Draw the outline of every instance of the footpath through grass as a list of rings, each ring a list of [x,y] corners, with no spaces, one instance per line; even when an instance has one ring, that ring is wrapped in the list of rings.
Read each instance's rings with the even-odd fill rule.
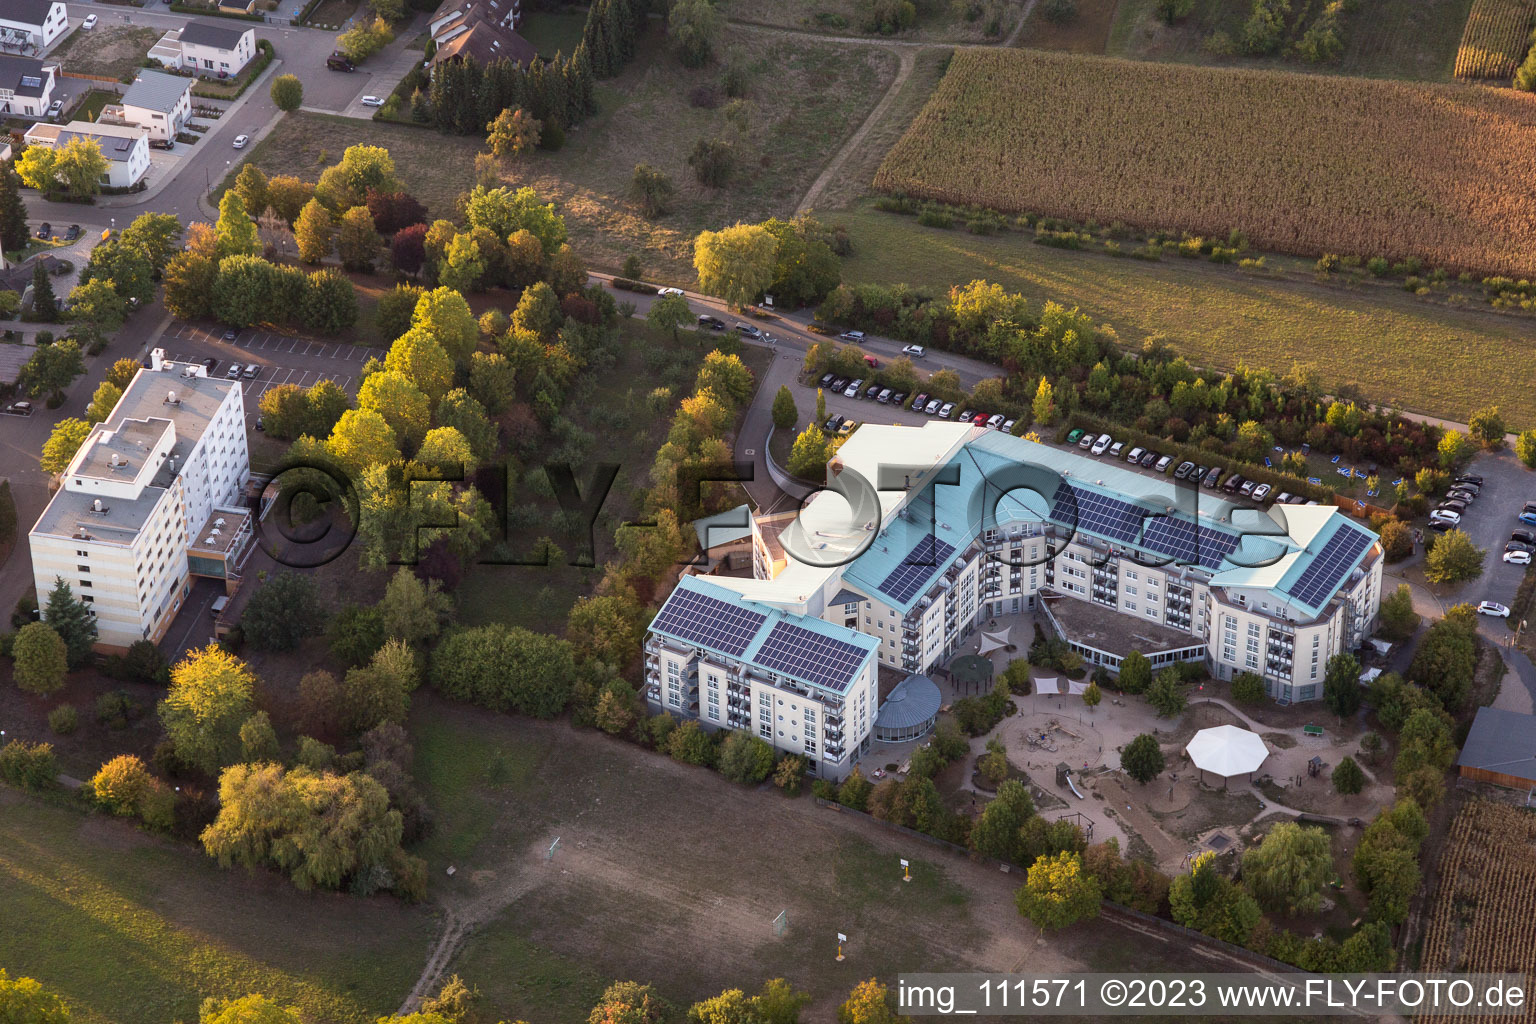
[[[0,928],[0,964],[14,976],[31,976],[69,1000],[77,1021],[86,1024],[157,1024],[195,1019],[202,998],[262,992],[327,1024],[368,1023],[393,1011],[419,971],[433,931],[432,912],[386,898],[360,899],[342,894],[303,894],[276,873],[222,870],[193,845],[145,835],[126,822],[83,813],[0,789],[0,901],[8,927]]]
[[[982,278],[1021,292],[1037,303],[1049,300],[1079,306],[1096,320],[1113,325],[1123,343],[1136,347],[1147,334],[1164,333],[1192,363],[1230,369],[1240,362],[1285,374],[1295,361],[1314,365],[1327,385],[1354,383],[1373,401],[1462,422],[1475,410],[1496,402],[1514,424],[1536,423],[1536,394],[1530,369],[1536,325],[1529,318],[1477,308],[1436,305],[1390,288],[1322,286],[1292,260],[1284,274],[1260,275],[1168,256],[1156,263],[1038,246],[1025,235],[984,236],[919,226],[915,219],[862,208],[825,215],[826,221],[848,227],[855,254],[844,262],[845,281],[922,284],[942,288]]]

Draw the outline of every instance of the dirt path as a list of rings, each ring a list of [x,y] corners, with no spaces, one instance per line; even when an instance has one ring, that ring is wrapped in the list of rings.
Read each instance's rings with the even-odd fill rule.
[[[872,129],[884,116],[895,100],[900,90],[915,68],[916,54],[914,48],[904,48],[895,51],[899,61],[898,72],[887,90],[865,120],[817,177],[797,207],[796,215],[808,213],[830,181],[835,177],[852,154],[858,150]]]

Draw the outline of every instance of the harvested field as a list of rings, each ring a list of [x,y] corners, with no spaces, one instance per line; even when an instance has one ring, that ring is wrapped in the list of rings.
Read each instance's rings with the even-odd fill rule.
[[[1425,971],[1508,972],[1530,973],[1536,960],[1536,919],[1529,910],[1536,901],[1536,864],[1529,854],[1536,837],[1536,814],[1522,808],[1474,799],[1459,812],[1452,825],[1439,868],[1440,886],[1428,915],[1421,969]],[[1469,1019],[1471,1015],[1424,1015],[1417,1019],[1425,1023]],[[1536,1021],[1536,1011],[1528,1005],[1524,1014],[1508,1020]]]
[[[1476,88],[1341,79],[1291,73],[1158,65],[1056,53],[970,49],[957,52],[944,81],[876,174],[876,188],[960,204],[1222,236],[1237,227],[1258,247],[1308,255],[1330,252],[1403,259],[1414,255],[1432,266],[1530,277],[1536,266],[1529,239],[1536,228],[1536,198],[1522,184],[1536,174],[1536,96]]]
[[[1509,79],[1531,45],[1531,32],[1536,16],[1536,0],[1475,0],[1466,24],[1456,60],[1455,77],[1465,79]]]

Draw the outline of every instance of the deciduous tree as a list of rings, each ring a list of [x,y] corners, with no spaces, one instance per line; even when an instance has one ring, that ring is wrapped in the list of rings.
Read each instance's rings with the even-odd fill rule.
[[[1344,756],[1331,774],[1331,782],[1336,792],[1345,795],[1352,795],[1357,794],[1363,789],[1365,781],[1364,772],[1352,757]]]
[[[1026,883],[1015,896],[1019,911],[1042,931],[1057,930],[1079,921],[1098,916],[1102,894],[1098,882],[1083,872],[1081,857],[1077,853],[1064,852],[1053,856],[1040,857],[1029,869]]]
[[[63,473],[91,431],[91,424],[75,417],[68,417],[55,424],[48,440],[44,444],[41,455],[41,468],[48,473]]]
[[[772,283],[776,267],[778,241],[764,226],[739,224],[719,231],[703,231],[695,240],[695,267],[699,274],[701,286],[738,306],[754,301]]]
[[[486,126],[488,147],[497,158],[508,159],[533,151],[539,145],[543,124],[522,109],[503,108]]]
[[[288,112],[296,110],[303,104],[303,85],[295,75],[289,74],[283,74],[274,79],[270,88],[270,94],[273,101],[281,111]]]
[[[324,613],[310,576],[290,571],[282,571],[259,584],[247,603],[241,618],[241,625],[246,641],[259,649],[281,651],[294,650],[305,637],[321,631],[324,625]]]
[[[244,663],[216,644],[195,652],[172,668],[170,690],[159,706],[159,717],[180,758],[209,775],[238,758],[240,727],[252,712],[256,678]]]
[[[1158,776],[1165,769],[1165,760],[1156,738],[1150,734],[1141,734],[1128,743],[1121,753],[1121,765],[1129,776],[1140,783],[1145,784]]]
[[[311,198],[303,207],[294,225],[294,233],[300,259],[309,264],[319,264],[332,252],[334,229],[332,214],[316,199]]]
[[[1321,904],[1322,892],[1332,874],[1331,844],[1328,836],[1321,828],[1300,826],[1293,822],[1283,822],[1272,827],[1260,845],[1248,848],[1242,856],[1242,873],[1244,884],[1265,909],[1293,916],[1314,910]]]
[[[676,189],[668,174],[651,165],[643,163],[635,165],[629,190],[629,200],[638,206],[646,218],[654,220],[668,213],[676,196]]]
[[[221,258],[240,255],[256,256],[261,250],[258,234],[252,215],[248,213],[238,192],[231,190],[226,192],[220,202],[219,215],[215,228],[217,256]]]
[[[25,625],[16,635],[12,644],[13,674],[18,687],[27,692],[46,696],[62,688],[68,671],[67,648],[60,635],[45,622],[32,622]]]

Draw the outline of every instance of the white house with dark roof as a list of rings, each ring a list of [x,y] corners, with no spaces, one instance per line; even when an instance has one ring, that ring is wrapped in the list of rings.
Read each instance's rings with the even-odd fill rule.
[[[124,94],[120,104],[122,118],[127,122],[146,129],[150,140],[158,142],[172,142],[191,117],[191,79],[149,70],[140,71]]]
[[[11,53],[39,53],[64,34],[68,27],[66,4],[60,0],[3,0],[0,4],[0,51]]]
[[[222,25],[211,22],[194,20],[165,34],[149,52],[149,56],[169,68],[194,72],[200,76],[220,78],[238,75],[256,54],[254,28],[238,24]]]
[[[250,472],[241,383],[208,378],[201,364],[168,364],[159,349],[152,352],[151,367],[138,372],[105,422],[95,426],[63,474],[61,485],[29,534],[35,585],[42,604],[60,577],[96,613],[100,648],[120,650],[141,639],[160,640],[189,590],[189,573],[234,579],[251,545],[251,518],[237,503]]]
[[[113,188],[128,188],[142,180],[150,166],[148,133],[145,129],[135,126],[73,121],[63,126],[40,123],[33,126],[24,136],[28,144],[52,148],[61,148],[77,137],[94,141],[107,161],[108,169],[99,184]]]
[[[52,101],[56,78],[56,65],[46,65],[38,59],[0,54],[0,115],[12,115],[25,118],[42,118]]]

